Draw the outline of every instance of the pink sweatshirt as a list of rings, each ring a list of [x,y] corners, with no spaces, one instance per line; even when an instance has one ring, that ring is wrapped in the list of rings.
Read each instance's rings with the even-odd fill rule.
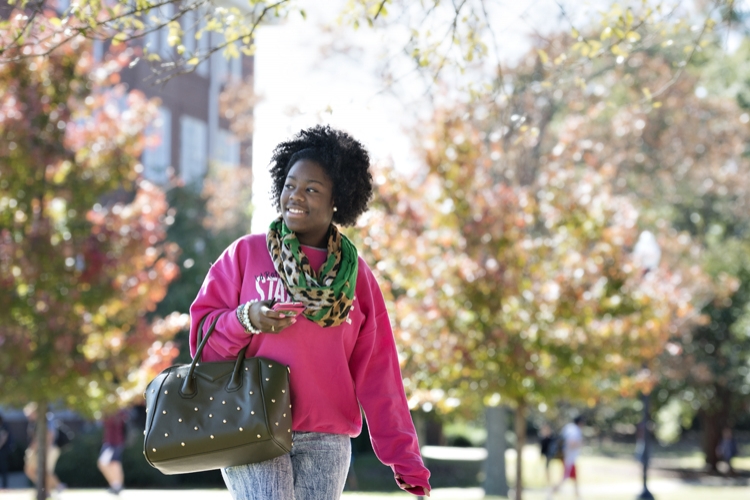
[[[243,236],[229,246],[212,266],[190,310],[191,318],[190,351],[195,355],[198,323],[208,314],[204,327],[208,328],[215,316],[219,316],[215,329],[203,351],[203,362],[233,359],[246,344],[246,357],[263,356],[290,366],[293,430],[358,436],[362,428],[360,405],[366,416],[372,444],[376,455],[408,484],[429,488],[429,472],[423,464],[416,434],[405,397],[394,338],[380,288],[367,264],[360,257],[354,302],[347,322],[337,327],[323,328],[302,316],[292,325],[279,334],[247,335],[236,317],[236,307],[252,299],[289,301],[290,297],[275,269],[267,249],[265,233]],[[326,259],[327,250],[303,247],[313,269],[319,269]]]

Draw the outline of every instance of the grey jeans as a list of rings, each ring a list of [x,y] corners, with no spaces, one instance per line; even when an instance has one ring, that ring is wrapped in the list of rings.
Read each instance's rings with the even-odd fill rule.
[[[306,432],[293,432],[293,449],[289,454],[259,463],[232,467],[222,469],[222,476],[234,500],[338,500],[343,490],[350,464],[351,450],[350,438],[346,435]]]

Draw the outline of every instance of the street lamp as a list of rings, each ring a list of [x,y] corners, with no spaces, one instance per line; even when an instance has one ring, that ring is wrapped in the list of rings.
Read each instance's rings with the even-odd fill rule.
[[[661,257],[661,250],[652,232],[646,230],[641,233],[635,246],[633,252],[634,259],[639,266],[643,269],[643,277],[649,272],[657,268]],[[639,500],[654,500],[654,497],[648,489],[647,484],[647,475],[650,455],[648,425],[649,419],[649,393],[643,392],[641,395],[642,400],[643,414],[639,432],[636,437],[641,441],[637,445],[637,449],[640,450],[641,460],[643,467],[643,490],[637,498]],[[644,371],[647,372],[647,368],[644,364]]]

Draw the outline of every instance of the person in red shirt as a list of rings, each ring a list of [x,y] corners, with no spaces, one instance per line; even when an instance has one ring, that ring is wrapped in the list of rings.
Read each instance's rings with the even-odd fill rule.
[[[246,235],[230,245],[212,265],[191,308],[190,349],[195,354],[201,319],[206,330],[216,318],[215,328],[201,355],[205,362],[235,359],[241,351],[248,357],[263,356],[290,367],[293,449],[289,454],[264,462],[225,468],[221,472],[234,500],[338,499],[343,490],[350,462],[350,438],[360,434],[364,412],[375,454],[392,469],[397,486],[415,495],[430,495],[429,472],[424,465],[403,386],[396,346],[384,299],[375,277],[353,243],[337,229],[337,225],[351,226],[366,210],[374,188],[367,149],[348,134],[322,125],[303,130],[275,148],[271,162],[272,200],[280,214],[266,233]],[[277,302],[301,302],[301,314],[273,309]]]
[[[97,466],[104,476],[110,486],[108,490],[111,494],[119,495],[123,487],[124,479],[124,473],[122,465],[122,455],[125,447],[126,429],[128,418],[128,413],[124,410],[120,410],[104,418],[103,423],[103,444],[97,462]]]

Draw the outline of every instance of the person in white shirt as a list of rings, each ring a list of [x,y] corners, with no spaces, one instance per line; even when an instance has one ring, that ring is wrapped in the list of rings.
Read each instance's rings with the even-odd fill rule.
[[[582,427],[584,422],[582,416],[576,416],[572,422],[565,425],[562,430],[561,434],[563,441],[563,453],[564,473],[562,478],[553,488],[549,496],[557,492],[567,478],[572,479],[574,483],[576,498],[580,498],[575,462],[579,455],[582,447],[583,441]]]

